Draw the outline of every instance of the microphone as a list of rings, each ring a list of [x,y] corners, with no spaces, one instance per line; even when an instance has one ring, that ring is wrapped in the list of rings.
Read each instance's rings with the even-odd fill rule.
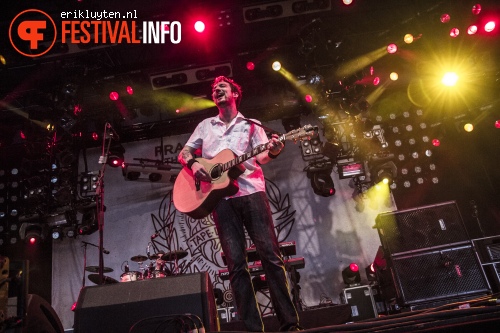
[[[112,132],[110,133],[109,133],[112,139],[115,139],[116,141],[120,141],[120,138],[118,134],[114,129],[110,123],[106,123],[106,128],[110,130]]]

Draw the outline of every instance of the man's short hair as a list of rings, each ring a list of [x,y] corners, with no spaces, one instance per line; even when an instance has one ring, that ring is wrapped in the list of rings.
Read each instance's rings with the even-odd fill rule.
[[[212,90],[218,83],[222,81],[226,82],[230,85],[232,93],[233,92],[237,92],[238,94],[238,98],[237,96],[236,102],[237,108],[240,105],[242,97],[242,89],[240,85],[238,84],[233,80],[224,76],[219,76],[214,79],[214,80],[211,86]]]

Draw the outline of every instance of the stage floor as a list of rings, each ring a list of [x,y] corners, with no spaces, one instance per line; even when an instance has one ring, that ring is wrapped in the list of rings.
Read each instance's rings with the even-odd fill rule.
[[[313,310],[307,315],[308,310],[301,312],[301,324],[304,328],[304,333],[341,332],[465,332],[498,332],[500,327],[500,302],[495,297],[490,300],[479,302],[475,304],[469,303],[470,307],[462,308],[450,305],[414,311],[406,311],[396,314],[387,315],[355,322],[348,322],[340,324],[324,325],[327,321],[336,322],[345,316],[346,305],[338,305],[323,309]],[[221,331],[228,332],[245,332],[239,322],[221,324]],[[266,327],[266,332],[272,332],[277,330],[274,322],[275,318],[266,317],[264,323]]]

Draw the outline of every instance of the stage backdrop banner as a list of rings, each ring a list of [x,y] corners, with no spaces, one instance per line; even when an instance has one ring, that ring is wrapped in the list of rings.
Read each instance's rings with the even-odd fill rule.
[[[304,168],[308,165],[302,158],[300,145],[288,141],[284,150],[277,159],[263,166],[267,182],[266,188],[279,241],[296,241],[296,257],[304,257],[305,267],[299,270],[300,297],[306,306],[317,306],[321,300],[330,299],[335,303],[340,303],[339,296],[344,286],[340,272],[352,262],[358,263],[364,280],[364,268],[372,262],[380,244],[379,236],[374,228],[375,218],[380,212],[395,210],[392,198],[357,197],[351,179],[339,180],[336,169],[331,173],[337,193],[329,198],[315,195]],[[169,181],[151,182],[146,175],[134,181],[128,180],[122,175],[122,169],[106,166],[104,173],[104,203],[107,209],[104,215],[103,244],[110,254],[104,254],[104,266],[112,269],[106,276],[119,281],[127,265],[131,271],[140,272],[154,262],[150,260],[140,263],[130,260],[135,256],[147,256],[148,248],[150,253],[179,251],[188,254],[179,260],[166,262],[166,269],[173,274],[186,274],[204,271],[209,273],[214,289],[220,289],[224,298],[224,306],[232,306],[232,295],[228,282],[220,279],[217,272],[225,267],[220,254],[221,249],[212,217],[199,220],[193,219],[177,211],[172,202],[173,183]],[[99,244],[99,232],[73,239],[55,240],[53,249],[53,272],[52,305],[62,321],[64,328],[72,328],[75,314],[71,311],[72,304],[77,301],[81,287],[96,285],[88,279],[89,272],[84,270],[84,266],[99,266],[98,248],[83,243]],[[190,134],[170,137],[166,132],[163,140],[157,139],[124,144],[126,163],[138,163],[138,158],[154,160],[161,159],[162,149],[166,161],[174,167],[179,167],[174,161]],[[102,165],[98,164],[101,149],[87,150],[88,171],[101,171]],[[285,132],[280,120],[264,124],[278,131]],[[257,293],[263,309],[269,301],[265,293]],[[315,124],[315,119],[302,119],[302,124]],[[80,173],[86,169],[80,160]]]

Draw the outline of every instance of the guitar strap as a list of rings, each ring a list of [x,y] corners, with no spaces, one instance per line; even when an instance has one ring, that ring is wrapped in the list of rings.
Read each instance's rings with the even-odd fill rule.
[[[272,134],[276,134],[280,136],[282,135],[281,133],[268,127],[267,127],[252,120],[247,118],[244,118],[246,121],[256,125],[262,128],[267,132],[270,132]]]

